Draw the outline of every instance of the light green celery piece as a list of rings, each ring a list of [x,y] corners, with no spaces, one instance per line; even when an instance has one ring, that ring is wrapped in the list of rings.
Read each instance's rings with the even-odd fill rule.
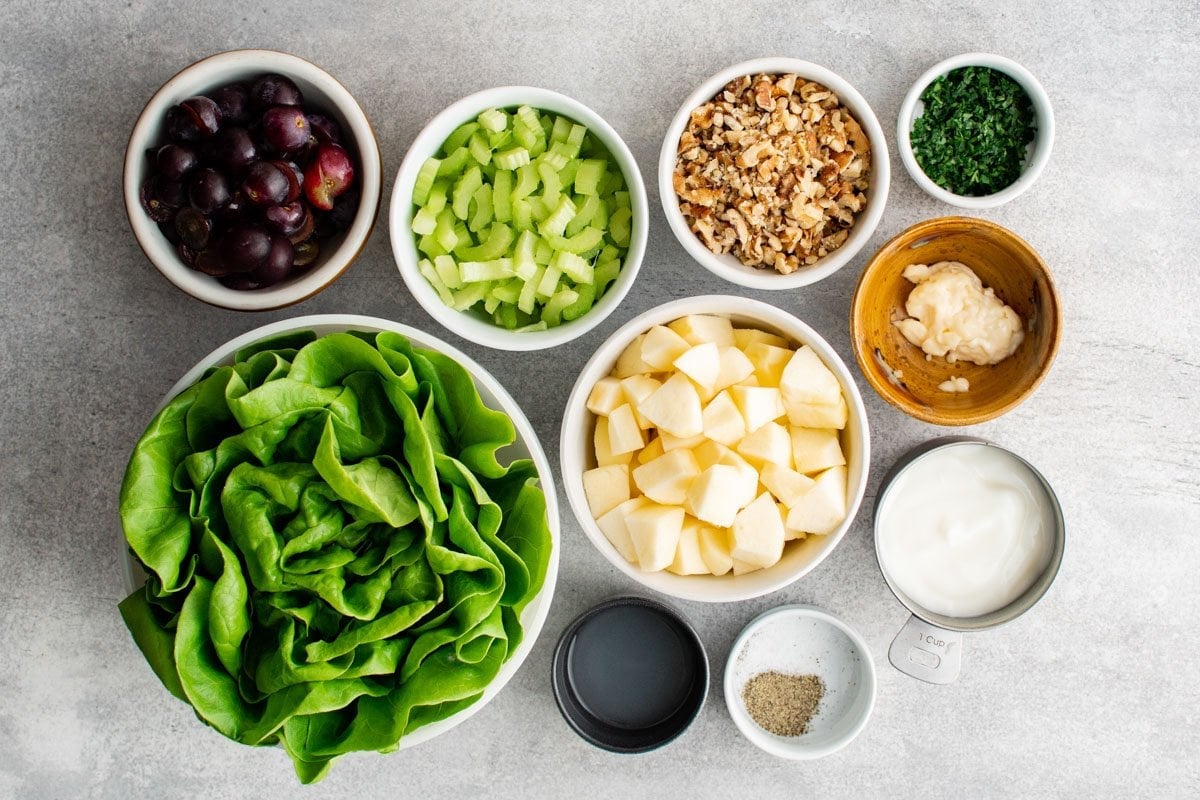
[[[515,328],[513,332],[532,332],[543,331],[548,329],[546,322],[542,320],[538,320],[529,324]]]
[[[515,304],[519,298],[524,283],[518,279],[516,280],[507,280],[495,284],[491,290],[490,295],[504,303]]]
[[[594,286],[589,284],[577,287],[578,297],[575,302],[569,305],[563,309],[562,316],[564,320],[569,321],[575,320],[591,309],[594,303],[596,294]]]
[[[586,159],[581,162],[575,176],[574,185],[574,190],[577,194],[586,195],[597,195],[600,181],[605,175],[607,163],[600,159]]]
[[[420,236],[424,236],[433,233],[436,227],[437,218],[439,211],[430,207],[419,208],[413,216],[411,227],[412,231]]]
[[[543,221],[551,212],[553,208],[557,208],[557,197],[553,206],[547,204],[543,197],[535,195],[528,198],[525,202],[529,205],[533,219],[539,222]]]
[[[622,262],[618,259],[613,259],[608,261],[598,262],[594,270],[594,279],[593,283],[596,287],[597,296],[601,296],[610,284],[615,281],[619,274]]]
[[[413,196],[413,201],[417,206],[422,206],[428,201],[441,161],[441,160],[430,156],[422,165],[414,181]]]
[[[550,245],[556,250],[577,254],[584,253],[599,248],[604,242],[604,231],[594,227],[587,227],[572,237],[554,236],[549,238]]]
[[[520,230],[531,230],[533,226],[532,210],[529,201],[524,199],[517,199],[512,201],[512,219],[514,227]]]
[[[539,125],[535,130],[530,128],[518,117],[514,123],[513,132],[513,140],[520,146],[530,150],[537,145],[540,139],[541,129]]]
[[[442,148],[444,153],[451,153],[466,145],[471,137],[480,127],[478,123],[474,121],[470,121],[461,125],[453,131],[443,144]]]
[[[503,301],[495,296],[494,292],[490,292],[484,300],[484,312],[491,315],[499,306]]]
[[[492,287],[492,283],[488,282],[481,282],[472,284],[465,285],[464,288],[455,293],[454,300],[452,307],[456,310],[461,311],[465,311],[469,309],[486,298]]]
[[[509,122],[509,117],[507,113],[499,109],[490,109],[483,112],[478,116],[477,120],[480,126],[486,130],[493,133],[502,131],[508,128]]]
[[[532,146],[528,148],[531,158],[536,158],[545,152],[547,148],[546,137],[544,135],[537,139]]]
[[[455,253],[465,260],[484,261],[499,258],[507,253],[513,242],[515,235],[511,227],[503,223],[495,222],[491,226],[488,232],[487,239],[477,246],[462,249]]]
[[[556,116],[553,121],[553,128],[550,134],[550,143],[555,143],[566,142],[570,133],[572,124],[571,120],[563,116]]]
[[[441,162],[437,171],[437,177],[454,177],[460,175],[468,163],[472,159],[468,147],[462,146],[451,151]]]
[[[458,264],[461,279],[464,284],[477,283],[484,281],[492,281],[505,280],[514,276],[515,271],[512,259],[506,258],[500,258],[487,261],[465,261]]]
[[[585,126],[577,124],[572,124],[565,142],[567,146],[567,153],[570,158],[574,158],[578,157],[588,130]]]
[[[596,264],[598,265],[607,261],[621,258],[621,251],[612,245],[606,245],[599,254],[596,260]]]
[[[527,105],[521,105],[515,112],[516,121],[518,121],[540,138],[544,138],[545,134],[541,126],[541,119],[535,110]]]
[[[527,314],[533,314],[537,300],[537,287],[546,268],[541,268],[534,265],[535,274],[526,279],[518,298],[517,305],[520,310]]]
[[[577,206],[577,211],[565,230],[565,236],[574,236],[590,224],[601,202],[597,195],[582,196],[582,203],[579,198],[572,198]]]
[[[537,172],[541,180],[543,188],[542,196],[547,204],[556,204],[558,195],[562,193],[563,183],[557,170],[552,167],[542,159],[537,166]]]
[[[448,306],[453,306],[454,302],[454,298],[448,288],[438,274],[432,262],[427,259],[421,259],[418,263],[418,271],[434,289],[443,303]]]
[[[541,318],[550,328],[561,324],[563,310],[578,300],[578,291],[564,287],[551,297],[542,309]]]
[[[513,259],[517,276],[527,281],[536,269],[535,250],[538,239],[537,235],[529,230],[525,230],[518,236]]]
[[[539,160],[549,165],[556,170],[561,170],[565,168],[570,159],[563,151],[563,147],[562,143],[555,143],[539,156]]]
[[[530,163],[531,159],[530,153],[526,148],[520,147],[514,147],[502,151],[496,152],[493,158],[497,167],[501,169],[512,170]]]
[[[617,207],[624,208],[631,208],[631,202],[630,193],[627,191],[615,191],[612,196]]]
[[[494,218],[498,221],[508,223],[511,219],[511,198],[513,179],[513,172],[505,170],[497,170],[493,182],[492,202]]]
[[[455,216],[461,220],[467,220],[469,213],[469,203],[475,191],[483,185],[481,169],[477,166],[472,166],[459,178],[454,187],[452,195],[452,209]]]
[[[529,196],[535,191],[538,185],[539,177],[535,167],[530,164],[525,164],[516,170],[516,182],[512,192],[511,200],[514,202]]]
[[[553,258],[555,251],[546,240],[539,237],[535,251],[535,261],[540,265],[549,265]]]
[[[461,275],[456,261],[450,254],[436,256],[433,260],[433,265],[439,276],[448,289],[455,290],[460,289],[463,285]]]
[[[487,143],[491,150],[495,151],[509,148],[515,141],[512,131],[508,130],[489,134],[487,135]]]
[[[431,234],[423,235],[418,241],[417,246],[419,251],[423,254],[429,257],[434,257],[447,254],[449,251],[441,246],[436,239],[435,234]]]
[[[544,137],[549,142],[552,135],[554,125],[556,121],[556,116],[548,112],[546,112],[540,115],[540,122],[544,132]]]
[[[564,251],[559,251],[555,255],[551,265],[561,270],[563,274],[577,284],[592,284],[594,277],[594,269],[588,261],[575,254]]]
[[[612,206],[611,201],[600,199],[594,215],[590,223],[592,226],[604,229],[608,228],[610,217],[610,213]]]
[[[570,187],[573,183],[578,170],[580,166],[583,162],[578,159],[572,159],[567,163],[559,173],[560,180],[564,187]]]
[[[505,303],[493,313],[493,318],[496,323],[507,329],[512,330],[518,327],[517,310],[515,305]]]
[[[494,213],[492,200],[493,194],[492,187],[484,183],[475,192],[472,198],[475,210],[468,222],[468,227],[472,232],[479,233],[492,222]]]
[[[459,238],[455,231],[455,220],[453,211],[445,208],[438,216],[437,223],[433,235],[438,244],[447,252],[452,251],[459,242]]]
[[[556,290],[562,273],[558,267],[551,265],[545,268],[537,285],[536,294],[543,298],[548,298],[552,297]]]
[[[490,164],[493,156],[492,150],[487,141],[482,133],[477,131],[469,140],[468,149],[473,159],[481,165],[486,165]]]
[[[603,196],[609,196],[616,192],[626,188],[623,174],[618,170],[614,170],[606,173],[599,186],[599,193]]]
[[[544,236],[562,236],[568,223],[575,214],[577,208],[568,196],[562,195],[556,208],[552,209],[548,216],[539,223],[540,233]]]
[[[609,227],[608,229],[614,243],[621,247],[627,247],[630,241],[631,225],[631,210],[627,207],[620,207],[613,212],[609,221]]]

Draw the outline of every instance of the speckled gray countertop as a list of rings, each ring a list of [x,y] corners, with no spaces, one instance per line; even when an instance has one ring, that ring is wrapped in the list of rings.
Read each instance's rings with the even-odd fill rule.
[[[698,797],[1179,797],[1200,795],[1200,398],[1200,136],[1200,5],[1188,3],[1080,2],[691,2],[672,9],[650,2],[460,3],[97,3],[9,0],[0,6],[0,141],[5,173],[0,222],[0,798],[609,796]],[[1004,628],[970,636],[961,680],[939,688],[908,679],[887,664],[887,647],[906,617],[877,572],[866,511],[830,558],[798,584],[757,600],[722,606],[678,602],[710,648],[715,692],[694,727],[667,749],[624,758],[594,749],[569,731],[554,706],[548,670],[554,639],[570,619],[598,599],[636,587],[604,562],[564,507],[561,572],[550,616],[529,660],[494,702],[446,736],[400,754],[346,756],[316,788],[301,789],[283,752],[235,745],[201,724],[156,681],[120,622],[116,492],[128,452],[162,395],[187,368],[220,343],[265,322],[309,313],[353,311],[433,329],[493,370],[525,408],[556,465],[559,415],[575,375],[593,349],[625,319],[667,299],[701,293],[745,293],[691,264],[660,216],[654,173],[660,138],[679,103],[700,80],[729,64],[759,55],[792,55],[827,65],[859,88],[888,130],[894,179],[887,210],[871,244],[845,270],[803,291],[752,295],[779,305],[814,326],[852,364],[846,319],[852,286],[867,256],[896,232],[921,219],[954,212],[920,193],[894,156],[893,121],[908,85],[933,62],[972,49],[1004,54],[1026,65],[1047,87],[1057,112],[1058,138],[1047,171],[1027,196],[982,216],[1016,230],[1039,250],[1053,270],[1066,314],[1061,352],[1047,381],[1026,404],[999,420],[967,431],[1007,445],[1037,465],[1057,489],[1069,524],[1069,543],[1058,581],[1037,609]],[[626,138],[651,189],[651,230],[643,270],[624,305],[598,329],[565,347],[521,358],[471,345],[438,330],[408,295],[393,265],[384,214],[360,260],[330,290],[291,310],[249,315],[206,307],[175,290],[146,262],[127,228],[120,193],[120,157],[143,102],[176,70],[211,52],[248,45],[292,51],[325,66],[358,97],[377,129],[385,165],[385,199],[406,147],[430,116],[470,91],[507,83],[541,84],[589,103]],[[816,763],[787,763],[760,753],[740,736],[722,705],[718,684],[726,651],[742,625],[765,608],[796,601],[815,603],[842,616],[868,640],[879,672],[878,703],[866,731],[844,751]],[[886,468],[908,446],[946,432],[902,416],[860,380],[873,428],[873,462],[866,509]]]

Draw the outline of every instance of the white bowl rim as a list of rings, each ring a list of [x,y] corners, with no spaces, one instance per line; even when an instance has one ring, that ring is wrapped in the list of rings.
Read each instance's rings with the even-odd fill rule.
[[[950,205],[962,208],[980,210],[998,207],[1025,193],[1039,178],[1049,160],[1055,139],[1055,120],[1048,93],[1032,73],[1016,61],[1000,55],[982,52],[970,52],[948,58],[933,65],[916,80],[904,98],[898,113],[896,135],[901,160],[910,176],[927,194]],[[925,88],[935,79],[953,70],[970,66],[987,67],[1005,73],[1019,84],[1031,101],[1038,126],[1033,151],[1016,181],[998,192],[983,196],[966,196],[953,193],[934,183],[924,172],[916,161],[910,138],[916,107]]]
[[[573,514],[591,543],[611,565],[645,588],[677,599],[715,603],[744,601],[762,596],[790,585],[815,569],[835,550],[854,523],[864,498],[870,471],[870,442],[869,421],[861,394],[846,363],[827,341],[810,326],[789,313],[763,301],[732,295],[703,295],[674,300],[649,309],[618,328],[600,345],[582,368],[567,401],[560,430],[560,467],[563,487]],[[810,345],[839,379],[849,410],[849,419],[861,425],[862,477],[849,500],[847,516],[835,531],[823,537],[823,550],[817,558],[797,572],[784,574],[759,586],[735,588],[733,576],[718,576],[726,585],[721,592],[702,591],[696,579],[706,576],[680,576],[665,572],[645,572],[625,560],[602,533],[591,515],[582,486],[582,468],[577,475],[568,474],[568,467],[575,463],[587,464],[583,453],[577,459],[569,450],[579,427],[588,423],[587,397],[597,379],[606,375],[619,352],[639,334],[656,324],[662,324],[688,314],[742,315],[759,319],[765,324],[798,332],[788,335]]]
[[[839,751],[855,739],[869,721],[877,696],[877,676],[869,645],[861,635],[839,617],[817,606],[809,604],[788,604],[769,609],[751,620],[742,630],[732,644],[726,662],[723,678],[723,689],[727,710],[741,733],[753,744],[766,752],[779,757],[797,760],[816,759]],[[805,617],[814,619],[836,628],[845,634],[859,654],[866,678],[860,687],[860,693],[866,692],[868,698],[864,713],[846,733],[834,742],[825,746],[801,745],[789,746],[759,730],[741,704],[734,681],[735,663],[752,635],[774,619],[782,616]]]
[[[823,66],[805,60],[785,57],[766,57],[745,61],[729,66],[701,82],[685,100],[668,126],[658,158],[658,186],[664,214],[675,237],[691,258],[719,277],[747,288],[765,290],[788,290],[810,285],[831,275],[851,261],[865,247],[881,220],[889,194],[891,167],[886,138],[877,116],[863,95],[845,79]],[[804,267],[788,275],[746,266],[731,254],[719,256],[710,252],[688,227],[681,211],[672,183],[678,143],[692,111],[715,95],[720,88],[736,77],[758,73],[776,74],[791,73],[821,83],[834,91],[846,106],[851,109],[870,140],[872,148],[872,173],[867,205],[856,220],[847,242],[812,266]]]
[[[406,749],[434,738],[467,720],[491,701],[511,679],[529,655],[544,626],[556,587],[562,538],[560,517],[553,471],[534,429],[517,402],[493,375],[467,355],[432,334],[401,323],[371,316],[348,314],[318,314],[295,317],[257,327],[230,340],[205,356],[175,383],[156,408],[155,414],[182,391],[194,383],[212,366],[229,362],[240,349],[264,339],[296,331],[326,329],[324,333],[352,330],[396,332],[408,338],[419,347],[434,350],[452,358],[468,371],[474,381],[496,397],[502,410],[512,419],[518,438],[530,451],[546,501],[547,519],[553,545],[542,589],[522,612],[521,620],[524,633],[521,642],[476,702],[445,719],[422,727],[400,738],[399,749]],[[117,537],[126,595],[141,586],[123,533],[118,525]]]
[[[344,273],[365,247],[377,219],[382,193],[382,163],[377,137],[362,107],[341,82],[318,65],[297,55],[269,49],[236,49],[216,53],[189,64],[166,81],[147,102],[136,121],[129,138],[123,164],[124,201],[129,224],[142,251],[163,276],[182,291],[206,303],[223,308],[242,311],[272,310],[299,303],[319,293]],[[185,266],[140,205],[140,178],[144,173],[144,161],[152,130],[158,126],[169,107],[207,83],[196,78],[230,66],[295,76],[318,86],[347,121],[359,155],[360,207],[335,256],[294,280],[256,290],[236,290],[223,286],[216,279]]]
[[[593,109],[572,97],[547,89],[533,86],[511,85],[489,88],[460,98],[430,119],[411,144],[396,174],[389,207],[389,227],[393,255],[398,269],[411,295],[432,318],[451,332],[478,345],[509,351],[533,351],[561,345],[589,332],[612,313],[628,293],[635,280],[645,254],[649,224],[648,201],[645,185],[633,154],[616,130]],[[523,104],[565,115],[583,124],[599,138],[622,169],[631,198],[632,222],[630,243],[620,273],[599,301],[582,317],[544,331],[514,332],[445,305],[417,268],[416,238],[411,229],[413,183],[422,164],[439,148],[453,129],[489,108],[505,108]]]

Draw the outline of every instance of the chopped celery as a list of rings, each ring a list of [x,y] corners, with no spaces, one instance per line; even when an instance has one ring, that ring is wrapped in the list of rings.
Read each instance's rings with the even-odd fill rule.
[[[437,241],[433,233],[422,236],[418,241],[418,250],[423,254],[430,257],[435,257],[447,254],[449,251],[441,246]]]
[[[550,245],[556,250],[577,254],[584,253],[598,248],[603,244],[604,232],[600,229],[592,227],[587,227],[576,235],[571,237],[554,236],[549,238]]]
[[[441,150],[445,153],[450,153],[464,147],[475,132],[479,130],[479,123],[472,121],[461,125],[452,132],[443,145]]]
[[[473,195],[482,185],[482,174],[478,166],[471,166],[455,184],[452,194],[452,209],[455,216],[461,220],[467,220],[470,201]]]
[[[469,139],[468,149],[473,159],[481,165],[486,165],[490,163],[492,159],[492,151],[481,132],[477,132]]]
[[[583,144],[584,139],[587,133],[587,127],[577,124],[572,124],[565,142],[569,157],[574,158],[578,157]]]
[[[573,183],[579,167],[582,162],[577,159],[570,159],[558,173],[559,180],[564,187],[570,187]]]
[[[531,158],[535,158],[545,152],[547,148],[546,141],[543,135],[543,137],[537,139],[532,146],[528,148]]]
[[[467,147],[463,146],[453,150],[441,162],[437,170],[437,177],[442,177],[449,176],[453,177],[459,175],[471,159],[470,153]]]
[[[444,304],[448,305],[452,305],[454,301],[453,297],[446,286],[437,273],[432,262],[426,259],[421,259],[418,263],[418,270],[420,273],[434,289]]]
[[[564,251],[558,251],[550,265],[559,269],[569,278],[577,284],[591,284],[594,279],[594,269],[588,261],[575,254]]]
[[[512,170],[524,165],[529,164],[531,159],[529,151],[521,146],[494,153],[494,159],[496,166],[502,169]]]
[[[551,144],[555,143],[566,142],[570,133],[573,124],[571,120],[564,116],[556,116],[553,121],[553,128],[549,136]]]
[[[459,239],[454,229],[455,225],[454,215],[451,209],[444,209],[438,216],[436,225],[433,235],[439,245],[447,252],[451,251],[458,243]]]
[[[555,116],[548,112],[542,114],[540,117],[540,122],[544,132],[544,138],[549,140],[555,123]]]
[[[536,294],[544,298],[550,298],[555,292],[562,273],[558,267],[551,265],[546,267],[536,288]]]
[[[599,193],[603,196],[607,196],[624,187],[624,181],[623,176],[618,173],[612,172],[608,172],[601,181],[599,185]]]
[[[600,200],[590,224],[601,229],[607,229],[609,223],[611,207],[607,201],[602,199]]]
[[[536,292],[541,276],[536,273],[536,270],[541,269],[535,266],[535,273],[535,274],[526,279],[518,298],[517,305],[520,310],[528,314],[532,314],[534,310],[536,302]]]
[[[562,144],[555,144],[539,156],[540,160],[548,164],[555,170],[562,170],[571,159],[562,151]]]
[[[461,288],[463,284],[457,262],[453,257],[447,254],[438,256],[433,259],[433,265],[439,276],[448,289],[455,290]]]
[[[615,191],[612,196],[617,207],[626,208],[631,208],[631,203],[629,191]]]
[[[543,188],[543,196],[547,203],[557,203],[557,197],[562,191],[563,185],[561,180],[557,171],[544,161],[537,165],[537,172],[541,180]]]
[[[485,111],[480,114],[477,119],[480,126],[486,130],[493,133],[505,130],[508,126],[509,122],[509,116],[502,110],[493,108]]]
[[[439,212],[431,207],[424,207],[419,209],[413,217],[411,225],[413,232],[421,236],[424,236],[431,233],[435,230],[437,217]]]
[[[571,321],[577,319],[591,309],[595,301],[595,287],[591,285],[582,285],[577,288],[578,296],[575,302],[572,303],[563,309],[562,316],[564,320]]]
[[[499,306],[503,302],[500,298],[496,297],[494,293],[489,293],[487,297],[484,300],[484,312],[491,315]]]
[[[631,210],[627,207],[621,207],[612,213],[609,222],[609,231],[615,244],[621,247],[627,247],[630,241],[631,225]]]
[[[491,186],[483,183],[475,192],[472,199],[475,209],[468,223],[468,228],[475,233],[479,233],[492,222],[494,211],[492,202],[493,190]]]
[[[557,208],[557,198],[554,206],[549,206],[543,197],[539,196],[530,196],[526,201],[531,211],[533,219],[540,222],[546,218],[554,208]]]
[[[513,143],[514,139],[511,131],[505,131],[487,134],[487,144],[493,151],[507,148]]]
[[[440,159],[429,157],[422,165],[414,181],[413,196],[413,202],[418,205],[423,205],[427,202],[441,163]]]
[[[512,203],[512,221],[514,226],[519,230],[532,230],[533,224],[532,211],[528,200],[520,199],[515,199]]]
[[[594,279],[593,284],[596,288],[597,296],[602,295],[609,285],[618,277],[621,265],[621,261],[617,259],[607,261],[598,262],[594,270]]]
[[[545,219],[541,221],[539,228],[543,236],[561,236],[564,232],[567,225],[576,212],[575,206],[568,196],[562,195],[558,204]]]
[[[530,230],[524,230],[517,239],[515,251],[513,258],[517,276],[527,281],[535,273],[537,266],[534,255],[538,236]]]
[[[503,223],[495,222],[490,228],[486,240],[479,245],[461,250],[459,254],[463,259],[479,261],[483,261],[498,258],[507,253],[514,240],[514,234],[511,228]]]
[[[461,279],[464,284],[477,283],[483,281],[490,281],[503,280],[511,277],[515,274],[512,260],[506,257],[487,261],[463,261],[458,264]]]
[[[542,320],[537,320],[537,321],[515,328],[513,332],[534,332],[547,330],[548,327],[546,322]]]
[[[574,192],[583,195],[597,195],[600,181],[604,176],[606,169],[606,161],[599,159],[588,159],[581,162],[576,174],[574,184]]]
[[[517,328],[519,324],[516,314],[517,310],[515,306],[506,303],[494,312],[493,319],[504,328],[511,330]]]
[[[536,190],[538,182],[538,175],[535,167],[530,164],[520,166],[516,171],[516,183],[512,192],[512,201],[516,201],[524,198],[530,195]]]
[[[533,132],[540,138],[544,138],[544,133],[541,126],[541,120],[536,111],[527,105],[519,106],[515,114],[516,120]]]
[[[530,150],[536,146],[540,140],[541,127],[538,127],[535,131],[529,128],[519,119],[515,123],[512,134],[514,141],[520,146]]]
[[[515,304],[518,300],[524,283],[518,280],[507,280],[497,284],[491,291],[491,295],[506,303]]]
[[[578,300],[579,294],[574,290],[565,287],[551,297],[542,309],[541,318],[549,327],[554,327],[560,324],[563,310]]]
[[[609,245],[603,248],[597,259],[597,264],[620,258],[620,252],[616,247]]]
[[[457,239],[457,243],[453,249],[456,252],[471,247],[474,243],[474,239],[464,221],[457,221],[454,225],[454,233]]]
[[[486,282],[481,282],[468,285],[462,289],[455,293],[454,300],[452,307],[456,310],[461,311],[465,311],[486,298],[491,288],[491,284]]]
[[[505,170],[501,170],[496,172],[493,182],[493,190],[492,197],[493,213],[496,220],[502,222],[509,222],[511,218],[511,200],[513,172]]]
[[[584,229],[592,221],[601,202],[597,195],[587,195],[582,198],[582,203],[577,203],[577,211],[565,230],[565,235],[572,236]]]
[[[542,265],[548,265],[552,261],[555,251],[546,240],[539,237],[535,253],[535,262]]]

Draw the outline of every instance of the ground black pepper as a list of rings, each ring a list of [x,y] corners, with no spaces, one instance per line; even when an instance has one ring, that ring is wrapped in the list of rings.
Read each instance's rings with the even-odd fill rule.
[[[817,711],[825,690],[824,684],[820,677],[812,674],[800,675],[791,675],[773,671],[756,674],[747,683],[743,691],[743,701],[747,711],[754,721],[769,732],[781,736],[798,736],[807,732],[810,721]]]

